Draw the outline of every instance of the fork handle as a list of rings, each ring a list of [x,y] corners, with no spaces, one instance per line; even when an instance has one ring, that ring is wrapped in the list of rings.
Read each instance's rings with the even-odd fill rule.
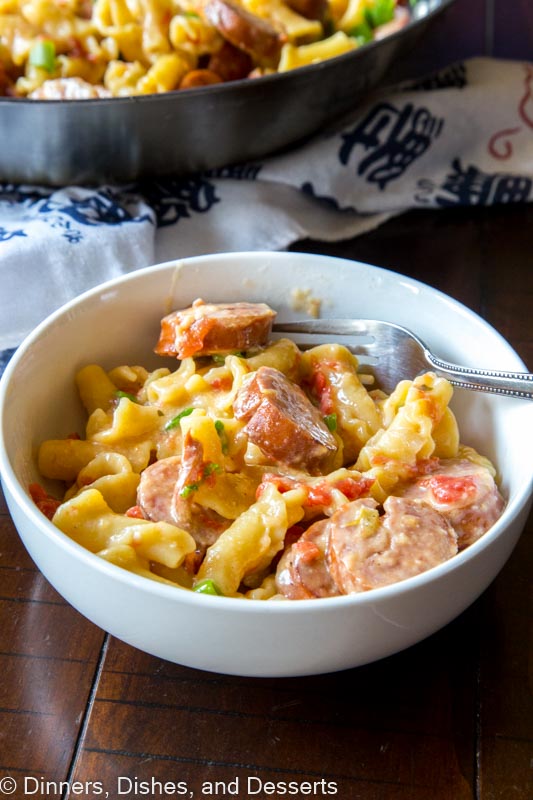
[[[440,375],[446,378],[455,386],[497,394],[533,400],[533,374],[529,373],[479,369],[463,367],[438,359],[425,348],[425,359],[438,371]]]

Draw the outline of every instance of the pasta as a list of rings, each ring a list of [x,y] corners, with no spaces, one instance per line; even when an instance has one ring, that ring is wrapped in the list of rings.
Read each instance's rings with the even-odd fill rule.
[[[180,588],[251,599],[298,599],[364,591],[413,575],[450,557],[479,538],[501,514],[504,502],[494,482],[495,470],[487,459],[462,443],[450,402],[453,390],[449,382],[431,372],[400,382],[390,396],[360,380],[357,357],[339,343],[302,350],[289,339],[270,340],[273,312],[262,304],[209,305],[198,299],[189,309],[165,317],[156,353],[191,352],[173,369],[164,366],[152,372],[138,365],[122,365],[108,371],[97,365],[86,365],[76,375],[76,385],[88,418],[83,436],[44,441],[39,448],[38,465],[42,477],[65,482],[61,499],[53,499],[37,486],[30,487],[35,500],[62,531],[99,556],[133,572]],[[233,344],[248,341],[246,351],[235,351]]]
[[[34,99],[85,99],[152,94],[289,70],[341,55],[376,38],[381,38],[403,27],[410,19],[409,5],[397,0],[93,0],[0,0],[0,95],[26,97]]]

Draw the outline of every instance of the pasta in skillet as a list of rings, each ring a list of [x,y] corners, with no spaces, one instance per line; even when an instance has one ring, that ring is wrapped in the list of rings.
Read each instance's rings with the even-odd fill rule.
[[[119,366],[108,372],[98,365],[86,365],[76,376],[77,389],[88,416],[84,435],[42,442],[37,458],[40,474],[65,483],[62,499],[53,499],[37,484],[30,488],[35,501],[59,529],[96,554],[132,572],[182,588],[233,597],[304,599],[367,591],[415,575],[450,558],[483,535],[502,513],[504,502],[495,484],[495,470],[488,460],[462,443],[451,407],[452,385],[432,372],[401,382],[389,397],[360,378],[357,357],[339,343],[302,350],[290,339],[270,339],[274,312],[264,304],[242,303],[215,305],[198,300],[190,307],[164,317],[155,353],[179,359],[177,370],[164,367],[149,372],[141,366]]]
[[[160,93],[289,70],[339,55],[394,32],[406,25],[410,18],[409,6],[397,0],[93,0],[0,0],[0,95],[28,97],[34,99],[89,99]]]

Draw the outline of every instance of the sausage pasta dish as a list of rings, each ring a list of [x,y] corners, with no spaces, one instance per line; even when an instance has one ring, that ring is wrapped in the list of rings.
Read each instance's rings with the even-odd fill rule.
[[[155,353],[178,360],[175,369],[164,366],[151,371],[137,365],[118,366],[108,371],[95,364],[85,365],[76,376],[77,389],[88,416],[84,433],[41,443],[37,463],[42,476],[65,484],[60,498],[51,497],[39,483],[29,486],[35,503],[61,531],[103,559],[135,573],[186,590],[240,598],[291,600],[348,595],[382,587],[418,574],[449,559],[479,539],[501,515],[504,505],[490,460],[463,443],[450,404],[451,383],[431,372],[400,382],[389,396],[373,385],[370,375],[361,374],[356,356],[343,345],[329,343],[303,350],[290,339],[272,337],[273,310],[262,303],[211,304],[200,300],[163,318]]]
[[[334,57],[400,30],[410,21],[410,4],[401,0],[0,0],[0,96],[28,97],[34,99],[85,99],[161,93],[290,70]]]

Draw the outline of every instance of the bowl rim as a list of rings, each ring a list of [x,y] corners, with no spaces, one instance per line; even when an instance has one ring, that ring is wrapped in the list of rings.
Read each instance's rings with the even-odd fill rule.
[[[467,563],[505,534],[508,524],[531,503],[533,491],[533,466],[511,501],[507,503],[501,517],[481,538],[448,560],[424,572],[389,585],[359,593],[332,597],[303,599],[296,602],[271,602],[255,599],[203,595],[179,586],[171,585],[139,575],[105,560],[76,542],[56,527],[37,507],[17,477],[5,444],[4,430],[7,393],[16,379],[18,364],[46,330],[74,309],[101,295],[115,290],[124,284],[145,279],[156,272],[169,273],[181,264],[200,265],[205,262],[262,259],[290,260],[297,258],[322,262],[332,268],[341,262],[393,279],[416,291],[428,291],[461,313],[484,327],[497,337],[519,364],[526,370],[526,365],[502,334],[473,310],[440,290],[418,280],[386,268],[347,258],[294,251],[245,251],[234,253],[216,253],[171,260],[141,268],[99,284],[74,298],[49,315],[28,334],[13,355],[0,380],[0,475],[8,503],[10,498],[37,529],[68,555],[81,560],[87,568],[92,568],[132,588],[154,595],[163,600],[183,600],[192,605],[213,604],[213,608],[227,609],[238,608],[252,614],[262,610],[266,613],[306,613],[311,607],[315,612],[326,613],[339,607],[372,605],[399,595],[407,594],[433,581],[437,582]],[[529,400],[513,399],[513,402],[527,404]],[[18,531],[21,538],[25,542],[25,535]]]

